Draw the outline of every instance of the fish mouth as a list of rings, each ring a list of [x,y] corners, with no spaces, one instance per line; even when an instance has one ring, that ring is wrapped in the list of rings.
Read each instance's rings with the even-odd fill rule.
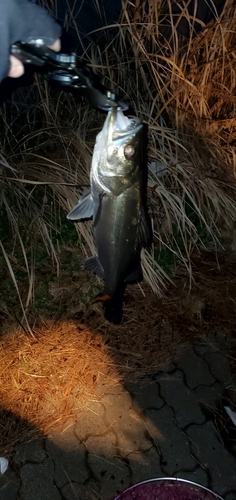
[[[136,134],[143,126],[142,120],[136,117],[129,118],[123,114],[121,108],[117,107],[113,107],[109,110],[105,125],[105,130],[104,131],[107,137],[109,143],[115,140],[121,138],[127,137],[131,134]]]

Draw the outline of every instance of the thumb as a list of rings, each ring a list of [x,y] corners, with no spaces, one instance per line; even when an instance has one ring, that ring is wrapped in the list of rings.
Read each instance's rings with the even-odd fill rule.
[[[13,78],[17,78],[21,77],[24,73],[24,66],[21,61],[14,56],[10,55],[10,66],[8,74],[9,77]],[[61,47],[61,43],[59,39],[57,39],[49,48],[57,52],[59,52]]]

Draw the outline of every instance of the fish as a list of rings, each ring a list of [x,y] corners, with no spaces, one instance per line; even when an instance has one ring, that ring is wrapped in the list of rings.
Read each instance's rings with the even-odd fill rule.
[[[129,118],[123,114],[122,110],[114,106],[109,110],[103,127],[96,138],[92,159],[90,177],[90,189],[83,194],[78,203],[67,216],[69,220],[77,222],[92,218],[97,254],[87,259],[84,264],[85,268],[104,280],[104,288],[95,298],[93,302],[102,302],[105,310],[105,318],[112,323],[117,324],[121,323],[123,312],[123,296],[127,284],[141,282],[143,278],[140,255],[142,247],[150,247],[152,240],[151,224],[146,205],[147,169],[145,159],[144,136],[144,123],[137,117]]]

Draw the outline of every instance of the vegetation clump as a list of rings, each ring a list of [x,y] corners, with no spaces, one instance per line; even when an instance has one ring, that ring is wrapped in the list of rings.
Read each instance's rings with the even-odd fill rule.
[[[235,29],[236,7],[231,0],[225,2],[222,12],[218,14],[212,1],[213,19],[197,33],[197,19],[190,15],[186,5],[177,14],[169,2],[151,0],[147,10],[137,1],[133,3],[126,1],[120,22],[114,31],[113,41],[89,46],[83,56],[84,61],[96,72],[107,87],[114,90],[130,103],[136,115],[142,118],[148,125],[148,202],[153,223],[154,247],[141,255],[145,278],[155,294],[163,294],[178,264],[184,264],[192,280],[192,253],[197,249],[217,252],[234,245],[235,197]],[[0,244],[5,266],[11,276],[26,319],[29,306],[33,299],[36,271],[40,268],[39,247],[43,246],[55,269],[55,273],[59,274],[61,245],[59,236],[66,228],[77,242],[78,255],[95,253],[91,223],[66,226],[65,215],[74,205],[83,191],[88,187],[91,158],[96,135],[102,126],[105,117],[75,94],[56,91],[37,75],[32,86],[17,89],[11,100],[6,102],[1,111],[2,144],[1,149],[1,178],[0,201],[1,205]],[[179,26],[181,19],[187,23],[187,36],[183,36]],[[24,298],[22,298],[20,268],[24,270]],[[66,235],[63,244],[68,244]]]

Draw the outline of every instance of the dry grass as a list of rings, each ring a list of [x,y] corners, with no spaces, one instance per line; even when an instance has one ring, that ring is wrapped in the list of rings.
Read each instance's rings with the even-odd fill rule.
[[[193,29],[193,22],[185,8],[180,17],[172,14],[171,2],[153,1],[149,1],[149,12],[141,9],[138,0],[135,4],[127,1],[123,11],[123,16],[113,41],[104,48],[91,46],[83,57],[103,79],[105,84],[126,98],[133,106],[135,114],[143,118],[149,126],[148,161],[152,167],[149,172],[149,203],[153,221],[155,244],[158,249],[168,248],[184,263],[191,278],[191,254],[196,245],[221,248],[222,235],[231,234],[236,216],[234,175],[235,165],[234,131],[235,101],[235,32],[236,8],[232,0],[227,0],[222,14],[216,18],[195,37]],[[56,254],[50,240],[48,225],[49,214],[42,213],[44,194],[42,190],[38,205],[34,206],[34,192],[38,182],[51,187],[54,202],[59,203],[67,213],[89,183],[89,172],[94,140],[105,118],[72,95],[52,92],[46,83],[36,78],[35,86],[28,91],[27,112],[22,111],[25,123],[22,128],[22,115],[17,118],[13,107],[7,109],[4,120],[10,127],[6,133],[4,143],[9,165],[16,170],[12,172],[6,166],[3,172],[2,206],[8,211],[14,232],[17,225],[17,214],[12,202],[32,208],[33,217],[49,251],[56,262]],[[142,260],[146,279],[157,294],[161,294],[167,277],[157,264],[153,253],[144,253]],[[77,229],[84,240],[83,250],[87,254],[95,253],[91,224],[78,224]],[[181,16],[185,16],[190,24],[190,36],[188,40],[178,34],[178,24]],[[169,18],[171,33],[170,39],[164,39],[161,27],[165,22]],[[14,188],[15,199],[9,201],[8,192]],[[20,92],[17,97],[21,107],[25,106]],[[162,175],[155,171],[155,165],[161,165]],[[29,295],[32,290],[32,272],[29,281]]]
[[[68,321],[57,325],[46,326],[34,334],[34,340],[18,330],[5,336],[1,341],[1,403],[15,414],[27,420],[46,433],[50,431],[52,427],[60,427],[71,418],[75,418],[76,414],[83,408],[92,392],[99,372],[107,375],[111,370],[109,361],[105,351],[104,341],[99,334],[95,335],[87,328]]]

